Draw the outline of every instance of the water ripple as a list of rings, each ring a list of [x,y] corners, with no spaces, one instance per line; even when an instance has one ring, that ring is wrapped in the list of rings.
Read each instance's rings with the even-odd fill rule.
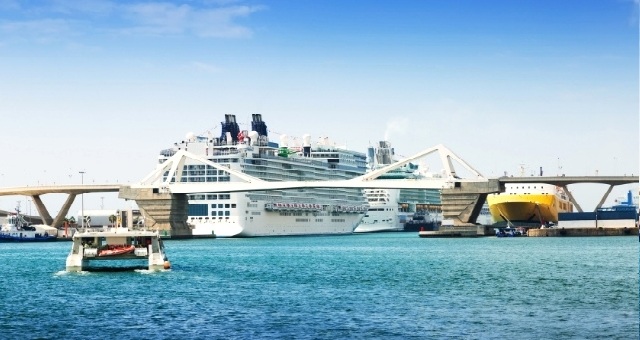
[[[213,338],[308,339],[346,338],[353,339],[421,339],[425,338],[454,339],[601,339],[628,339],[638,337],[638,243],[635,237],[577,238],[449,239],[420,239],[413,233],[391,233],[340,237],[295,237],[221,240],[166,241],[166,246],[173,269],[160,271],[90,272],[68,273],[63,270],[69,243],[0,245],[0,282],[2,293],[0,339],[49,339],[115,336],[149,339],[209,339]]]

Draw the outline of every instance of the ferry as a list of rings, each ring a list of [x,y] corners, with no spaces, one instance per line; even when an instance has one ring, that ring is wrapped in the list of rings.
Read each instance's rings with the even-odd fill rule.
[[[9,214],[6,218],[6,223],[0,227],[0,242],[36,242],[55,241],[57,238],[57,229],[44,225],[31,225],[26,221],[20,211],[20,206],[18,205],[14,213]]]
[[[365,195],[369,204],[369,209],[359,225],[354,232],[361,233],[388,231],[412,231],[417,224],[412,224],[414,213],[421,216],[428,215],[429,221],[438,224],[441,219],[440,189],[364,189]],[[394,150],[389,141],[379,141],[377,148],[369,146],[368,153],[368,168],[371,171],[392,164],[394,160]],[[410,163],[377,178],[382,179],[420,179],[427,180],[431,177],[439,177],[425,172],[416,164]]]
[[[188,221],[194,237],[242,237],[304,235],[351,234],[362,219],[369,207],[361,189],[333,188],[272,190],[236,193],[211,193],[205,192],[188,194]],[[290,142],[288,135],[280,135],[280,144],[270,141],[266,124],[260,114],[252,114],[251,131],[241,130],[234,115],[227,114],[221,125],[221,136],[187,134],[185,140],[174,143],[173,147],[161,151],[157,163],[162,164],[179,150],[184,150],[234,170],[268,181],[344,180],[362,175],[367,171],[366,154],[335,145],[325,137],[312,144],[310,135],[304,135],[301,140]],[[185,161],[180,181],[185,182],[231,182],[236,180],[226,172],[195,161]]]
[[[117,227],[104,231],[80,231],[75,233],[72,239],[71,250],[66,260],[66,271],[73,272],[92,270],[141,269],[153,270],[170,269],[171,265],[166,256],[163,243],[157,231],[137,230],[131,230],[127,228]],[[121,266],[109,266],[104,264],[117,263]],[[131,265],[122,265],[122,263],[131,263]],[[119,262],[109,262],[115,260]],[[95,264],[103,264],[98,266]]]
[[[509,226],[512,222],[533,223],[537,223],[541,225],[547,225],[551,223],[558,224],[558,213],[573,212],[573,205],[564,189],[556,185],[541,183],[515,183],[513,184],[506,184],[504,192],[497,194],[488,194],[487,201],[491,216],[495,222],[506,221]]]

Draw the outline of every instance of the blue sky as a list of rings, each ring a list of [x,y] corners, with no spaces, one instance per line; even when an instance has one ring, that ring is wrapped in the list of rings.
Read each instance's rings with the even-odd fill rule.
[[[131,182],[141,179],[154,168],[158,151],[183,138],[187,132],[217,132],[225,114],[236,114],[240,123],[248,123],[252,113],[261,113],[276,141],[278,134],[324,136],[364,152],[368,145],[385,138],[391,141],[399,155],[408,156],[439,143],[446,145],[487,177],[518,173],[521,163],[532,173],[542,166],[546,174],[590,175],[639,173],[638,1],[612,0],[590,1],[177,1],[0,1],[0,109],[4,128],[0,136],[4,159],[0,164],[0,186],[14,186],[80,182],[79,170],[85,170],[85,182]],[[593,208],[606,188],[599,186],[570,186],[584,208]],[[129,206],[113,195],[85,195],[85,207],[98,209],[104,196],[105,208]],[[0,209],[12,209],[19,197],[0,197]],[[611,197],[621,196],[636,185],[615,189]],[[63,197],[44,197],[45,201],[63,201]]]

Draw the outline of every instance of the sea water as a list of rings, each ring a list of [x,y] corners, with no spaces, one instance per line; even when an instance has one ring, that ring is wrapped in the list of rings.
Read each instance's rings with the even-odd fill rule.
[[[69,273],[64,271],[70,242],[0,244],[0,339],[140,338],[145,339],[378,339],[439,338],[498,339],[637,339],[639,334],[638,237],[528,238],[421,239],[414,233],[381,233],[343,236],[251,238],[242,239],[166,240],[165,247],[173,268],[166,271],[91,272]]]

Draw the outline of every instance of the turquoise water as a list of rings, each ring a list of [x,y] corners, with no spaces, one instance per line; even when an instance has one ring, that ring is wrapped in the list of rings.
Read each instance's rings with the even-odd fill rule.
[[[2,303],[0,307],[0,335],[1,339],[136,337],[145,339],[206,338],[370,339],[376,338],[557,339],[637,339],[639,334],[638,238],[634,237],[421,239],[414,233],[385,233],[379,234],[321,237],[299,237],[166,241],[165,246],[173,268],[168,271],[65,273],[64,268],[70,242],[39,244],[0,244],[0,279]]]

